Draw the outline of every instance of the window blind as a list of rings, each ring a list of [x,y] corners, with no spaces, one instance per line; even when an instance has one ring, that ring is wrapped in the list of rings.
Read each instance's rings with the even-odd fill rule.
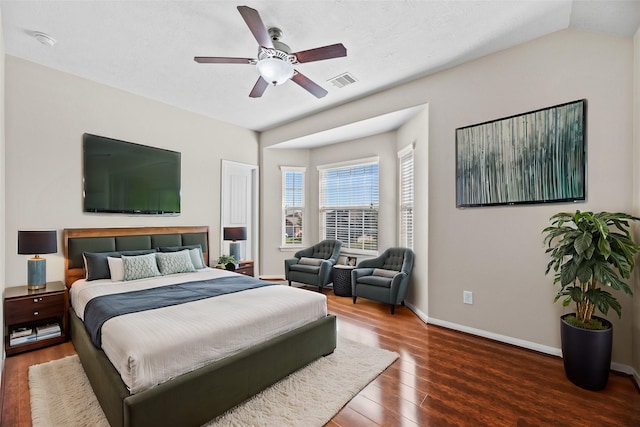
[[[304,204],[304,169],[300,168],[292,168],[282,167],[283,192],[282,210],[283,228],[283,245],[297,246],[302,244],[303,230]]]
[[[378,161],[373,163],[354,164],[342,167],[335,167],[319,168],[321,233],[324,239],[336,239],[341,240],[343,249],[355,249],[367,251],[378,251],[379,174]]]
[[[413,249],[414,230],[413,229],[414,193],[414,150],[410,149],[403,152],[399,153],[399,181],[400,185],[399,194],[399,245]]]

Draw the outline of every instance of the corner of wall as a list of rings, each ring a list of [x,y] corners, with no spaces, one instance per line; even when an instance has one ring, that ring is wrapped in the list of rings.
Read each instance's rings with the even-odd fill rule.
[[[633,211],[634,215],[640,215],[640,108],[640,27],[633,38],[633,110],[632,114],[633,120],[633,168],[634,172],[633,181]],[[640,387],[640,353],[640,268],[636,268],[633,278],[635,291],[633,299],[632,312],[632,366],[635,371],[634,379]],[[636,227],[634,231],[636,241],[640,240],[640,227]]]

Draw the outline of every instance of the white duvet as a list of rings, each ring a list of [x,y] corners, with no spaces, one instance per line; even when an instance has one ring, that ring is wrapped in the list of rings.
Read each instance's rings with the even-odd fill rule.
[[[106,321],[102,328],[102,349],[117,369],[132,395],[180,375],[239,352],[245,349],[327,315],[326,298],[323,294],[281,285],[274,285],[228,294],[179,305],[119,316]],[[237,274],[223,270],[207,268],[194,273],[187,273],[123,282],[113,282],[109,279],[92,281],[80,280],[73,284],[70,293],[72,307],[80,318],[84,319],[84,309],[88,301],[97,296]]]

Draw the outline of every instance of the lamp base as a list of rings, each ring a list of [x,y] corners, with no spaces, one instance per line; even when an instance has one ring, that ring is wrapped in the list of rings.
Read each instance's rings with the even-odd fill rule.
[[[46,259],[38,257],[28,259],[28,272],[27,289],[30,290],[44,289],[46,286]]]
[[[234,257],[236,261],[236,263],[239,263],[241,259],[241,246],[240,242],[230,242],[229,247],[230,255]]]

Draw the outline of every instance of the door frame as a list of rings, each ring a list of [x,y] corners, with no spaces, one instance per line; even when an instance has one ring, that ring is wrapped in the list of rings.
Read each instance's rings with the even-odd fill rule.
[[[259,201],[259,167],[260,166],[221,159],[221,176],[220,229],[219,238],[220,236],[219,247],[220,253],[223,253],[224,247],[223,231],[224,213],[226,197],[229,186],[227,185],[228,171],[229,166],[238,167],[245,169],[251,173],[251,178],[250,182],[251,188],[251,202],[250,213],[251,233],[250,238],[252,243],[251,248],[246,248],[247,257],[254,261],[254,273],[257,277],[259,270]]]

